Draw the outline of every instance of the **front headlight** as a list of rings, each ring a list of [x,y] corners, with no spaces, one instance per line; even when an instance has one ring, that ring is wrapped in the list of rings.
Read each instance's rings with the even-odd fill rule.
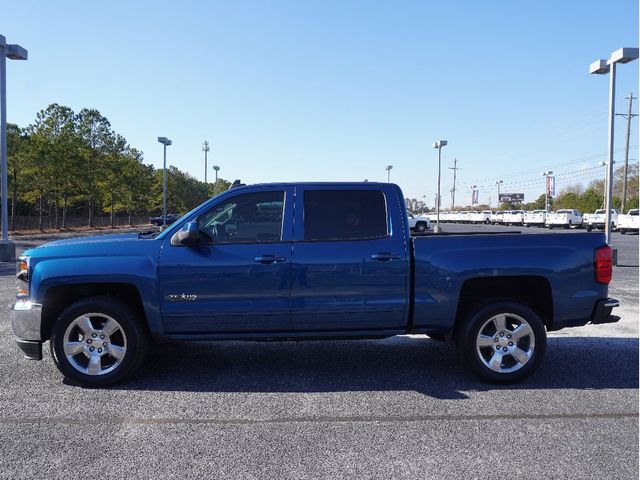
[[[29,295],[29,258],[22,256],[18,258],[17,265],[16,284],[17,296],[20,297],[27,298]]]

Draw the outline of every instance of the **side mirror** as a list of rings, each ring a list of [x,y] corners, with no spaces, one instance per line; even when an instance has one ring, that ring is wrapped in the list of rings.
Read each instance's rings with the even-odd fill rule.
[[[199,244],[201,238],[200,233],[199,226],[197,221],[192,221],[187,223],[178,231],[173,235],[170,242],[172,246],[191,246]]]

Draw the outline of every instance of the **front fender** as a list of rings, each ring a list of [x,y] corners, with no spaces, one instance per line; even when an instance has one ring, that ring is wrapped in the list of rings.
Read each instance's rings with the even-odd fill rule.
[[[43,259],[32,265],[30,298],[39,303],[43,303],[48,290],[53,287],[87,284],[107,283],[131,285],[137,289],[141,299],[148,326],[154,338],[159,339],[163,336],[162,324],[160,316],[156,268],[152,258],[143,256],[112,256],[108,257]]]

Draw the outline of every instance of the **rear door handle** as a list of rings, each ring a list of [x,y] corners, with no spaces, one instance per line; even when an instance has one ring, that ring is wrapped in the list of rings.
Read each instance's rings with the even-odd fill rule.
[[[278,256],[269,254],[270,255],[264,255],[256,256],[254,259],[255,262],[265,264],[281,263],[286,261],[285,257]]]
[[[383,262],[397,259],[401,259],[402,257],[401,255],[387,252],[382,252],[370,255],[370,258],[377,261]]]

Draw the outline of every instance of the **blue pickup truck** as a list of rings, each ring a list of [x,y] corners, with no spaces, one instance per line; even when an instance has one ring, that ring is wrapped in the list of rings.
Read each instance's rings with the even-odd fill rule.
[[[284,183],[238,186],[208,200],[161,233],[120,234],[56,241],[24,252],[17,265],[17,299],[12,308],[12,326],[18,344],[27,358],[41,360],[43,342],[48,340],[54,362],[69,381],[86,386],[103,387],[125,379],[140,365],[151,342],[174,340],[296,340],[380,338],[405,334],[425,334],[435,339],[453,341],[470,367],[484,380],[500,383],[514,382],[528,376],[538,367],[546,351],[546,332],[572,326],[617,321],[611,313],[618,302],[607,295],[612,273],[612,253],[601,233],[524,235],[516,234],[439,235],[411,238],[402,192],[397,185],[370,183]]]

